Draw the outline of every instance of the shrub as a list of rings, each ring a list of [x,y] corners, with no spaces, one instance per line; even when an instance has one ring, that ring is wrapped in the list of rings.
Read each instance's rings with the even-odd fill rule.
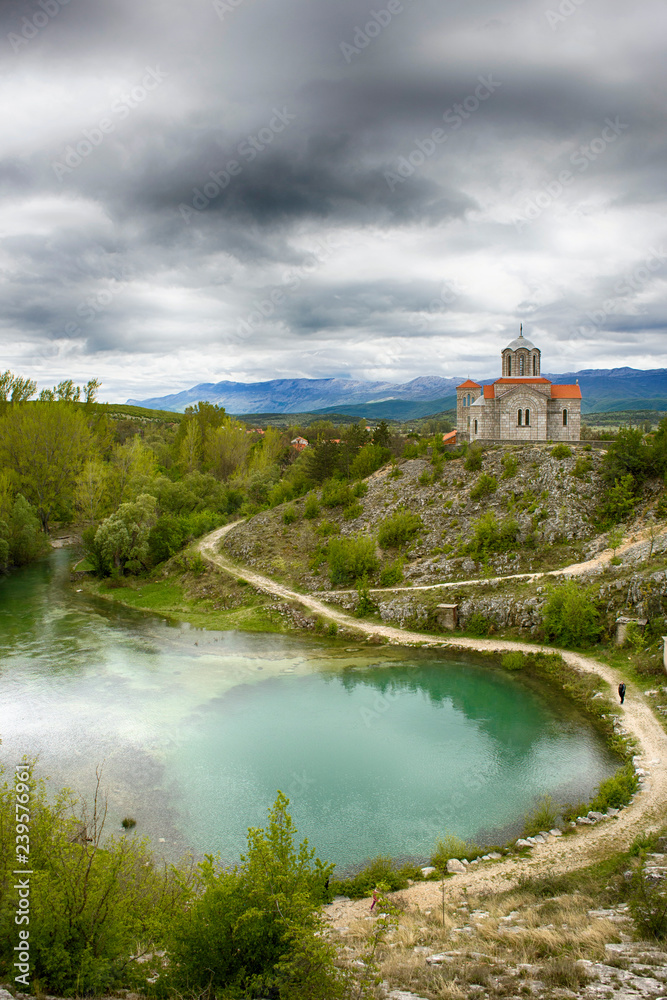
[[[296,510],[292,504],[285,509],[283,513],[283,521],[285,525],[289,525],[295,523],[298,519],[298,515]]]
[[[401,508],[381,522],[378,533],[378,542],[382,548],[389,548],[398,547],[413,539],[424,527],[422,520],[418,515],[404,508]]]
[[[407,887],[408,879],[420,875],[419,869],[412,866],[400,868],[395,867],[391,858],[387,856],[378,856],[367,863],[365,868],[355,875],[345,880],[332,879],[330,883],[330,893],[347,895],[354,899],[370,896],[373,891],[380,883],[384,883],[388,891],[396,891]]]
[[[327,550],[327,559],[329,566],[330,581],[332,585],[349,583],[361,578],[364,574],[371,575],[377,570],[378,562],[375,550],[374,538],[364,535],[348,538],[332,538],[329,542]]]
[[[357,588],[358,600],[355,612],[356,616],[361,617],[373,614],[377,612],[378,608],[370,595],[367,575],[364,574]]]
[[[591,459],[587,456],[578,456],[571,472],[571,475],[578,478],[584,478],[584,476],[592,470],[593,466]]]
[[[441,872],[446,870],[447,862],[452,859],[464,859],[472,860],[479,855],[480,849],[477,845],[471,842],[467,842],[457,836],[448,834],[442,838],[438,838],[434,851],[431,858],[431,864]]]
[[[320,513],[320,506],[317,497],[313,492],[307,498],[304,505],[304,518],[311,520],[317,518]]]
[[[572,453],[571,449],[566,445],[562,443],[558,443],[551,451],[551,456],[559,460],[562,460],[571,457]]]
[[[496,478],[485,473],[482,473],[471,490],[470,495],[470,499],[476,501],[496,491],[498,486]]]
[[[632,763],[627,763],[613,775],[601,782],[597,793],[591,802],[590,809],[597,810],[602,812],[609,808],[619,808],[628,804],[638,785],[637,778]]]
[[[334,866],[321,864],[305,841],[297,848],[294,843],[295,830],[287,808],[290,801],[279,792],[266,829],[249,829],[248,846],[240,865],[231,870],[220,869],[209,856],[199,867],[203,892],[195,899],[174,928],[170,950],[169,986],[180,994],[218,996],[342,997],[342,977],[334,965],[334,950],[322,936],[323,924],[316,912]],[[316,973],[318,992],[304,988]]]
[[[341,480],[329,480],[324,483],[322,491],[322,503],[325,507],[332,508],[340,506],[347,507],[354,501],[354,495],[348,483]]]
[[[534,808],[526,817],[524,821],[523,833],[523,837],[532,836],[542,831],[549,831],[554,825],[558,815],[558,810],[550,795],[544,795],[539,801]]]
[[[491,552],[508,552],[513,546],[519,532],[518,524],[514,518],[507,518],[502,522],[498,522],[493,512],[487,512],[475,523],[473,537],[465,546],[465,552],[471,555],[475,560],[485,560]]]
[[[545,637],[562,645],[586,646],[596,643],[602,631],[598,611],[589,593],[583,589],[579,583],[574,580],[569,580],[551,590],[542,611]]]
[[[667,887],[663,881],[655,882],[645,871],[645,859],[642,855],[639,865],[632,876],[629,900],[630,909],[636,925],[642,936],[663,939],[667,936]]]
[[[522,670],[525,665],[526,659],[524,654],[520,652],[509,652],[511,653],[504,654],[501,659],[501,664],[504,669],[511,671],[515,671]]]
[[[633,516],[636,502],[634,491],[634,480],[631,474],[615,480],[613,485],[606,491],[598,511],[599,518],[603,524],[616,524],[629,519]]]
[[[391,562],[383,564],[380,573],[380,585],[383,587],[390,587],[400,583],[403,579],[403,558],[397,558]]]
[[[469,471],[478,471],[482,468],[483,454],[482,448],[474,444],[469,450],[464,465],[465,469]]]
[[[469,632],[472,636],[479,637],[483,637],[488,635],[490,630],[493,626],[493,623],[479,612],[474,612],[468,619],[465,625],[465,630]]]
[[[323,520],[316,529],[318,536],[327,537],[331,535],[338,534],[340,531],[340,527],[334,522],[330,522],[327,520]]]
[[[350,466],[350,474],[353,479],[364,478],[370,475],[382,466],[389,458],[391,453],[388,449],[377,444],[370,443],[363,446],[355,457]]]
[[[502,479],[506,479],[513,478],[516,474],[518,470],[518,457],[513,451],[511,452],[505,452],[501,460],[503,467]]]
[[[359,517],[363,514],[363,505],[358,502],[354,502],[343,510],[343,516],[345,520],[353,520]]]

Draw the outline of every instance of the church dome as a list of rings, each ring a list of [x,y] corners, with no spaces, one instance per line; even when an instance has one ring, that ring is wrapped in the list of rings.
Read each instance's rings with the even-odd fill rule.
[[[515,351],[522,348],[529,350],[535,349],[535,345],[520,334],[520,336],[507,345],[504,350],[510,350]]]

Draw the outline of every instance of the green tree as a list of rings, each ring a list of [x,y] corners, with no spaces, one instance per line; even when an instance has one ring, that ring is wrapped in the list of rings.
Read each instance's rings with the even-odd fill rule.
[[[227,417],[221,425],[211,429],[208,435],[204,451],[205,462],[210,471],[219,479],[226,480],[243,469],[247,461],[252,446],[251,435],[247,433],[246,426]],[[262,473],[266,472],[266,464],[261,462],[255,471]]]
[[[549,594],[542,611],[545,636],[548,640],[556,642],[560,645],[585,647],[593,644],[598,640],[602,630],[599,614],[592,598],[579,582],[571,579],[553,588]]]
[[[603,524],[614,524],[631,519],[636,504],[635,483],[632,475],[629,473],[620,479],[616,479],[611,487],[607,489],[599,508],[599,517]]]
[[[5,546],[0,547],[0,564],[15,566],[25,565],[46,555],[49,550],[49,545],[41,529],[39,520],[33,508],[22,495],[18,494],[12,503],[7,521],[0,521],[0,537],[5,541]]]
[[[150,530],[155,520],[156,499],[152,496],[144,494],[139,496],[135,502],[121,504],[115,512],[100,524],[95,534],[95,545],[108,568],[123,572],[137,573],[148,564],[149,552],[148,542]]]
[[[382,420],[374,430],[372,436],[372,443],[383,448],[389,448],[391,441],[391,435],[388,424],[385,420]]]
[[[249,829],[247,850],[233,871],[221,869],[210,855],[200,866],[202,890],[175,927],[170,949],[170,980],[177,991],[218,996],[278,996],[287,1000],[293,998],[342,998],[346,995],[346,976],[335,967],[335,951],[323,936],[323,923],[317,911],[334,866],[321,863],[305,841],[295,847],[295,829],[288,811],[289,801],[280,791],[269,813],[267,829]]]
[[[25,406],[11,407],[0,422],[0,457],[11,470],[18,489],[35,508],[45,533],[56,511],[66,509],[73,501],[76,481],[93,447],[93,441],[83,411],[61,402],[45,403],[36,402]]]
[[[327,559],[329,566],[330,581],[332,585],[343,584],[357,580],[366,575],[371,575],[375,573],[378,567],[378,560],[376,555],[374,539],[366,535],[359,535],[346,538],[333,538],[329,541],[327,549]]]
[[[82,517],[90,522],[98,520],[101,512],[108,502],[108,496],[110,472],[109,464],[100,461],[97,457],[86,461],[76,482],[75,491],[75,505]]]
[[[349,474],[353,479],[364,478],[370,475],[382,466],[390,457],[390,452],[386,447],[376,444],[369,443],[363,446],[350,464],[349,470]]]

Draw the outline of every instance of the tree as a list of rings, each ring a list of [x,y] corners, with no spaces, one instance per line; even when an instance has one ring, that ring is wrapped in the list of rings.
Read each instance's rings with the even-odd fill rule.
[[[76,483],[75,492],[75,504],[83,518],[91,522],[96,521],[108,498],[109,472],[109,466],[95,458],[86,461]]]
[[[375,429],[372,435],[372,443],[386,449],[390,446],[391,438],[391,434],[387,422],[383,419]]]
[[[251,436],[244,425],[227,417],[221,425],[212,430],[207,437],[205,449],[205,458],[206,464],[212,473],[219,479],[226,480],[245,465],[252,445]]]
[[[156,499],[149,495],[141,494],[135,502],[121,504],[116,512],[102,522],[95,533],[94,541],[97,549],[109,569],[113,568],[122,573],[127,571],[137,573],[148,564],[149,552],[149,532],[155,520]]]
[[[221,869],[210,855],[200,866],[203,892],[195,898],[181,920],[177,923],[169,952],[171,981],[178,992],[223,996],[272,996],[334,1000],[347,996],[345,975],[335,967],[335,951],[323,936],[323,922],[317,911],[334,866],[321,863],[304,840],[297,849],[294,842],[296,832],[288,811],[289,801],[280,791],[269,813],[267,829],[249,829],[248,846],[239,866],[230,871]]]
[[[545,637],[562,645],[573,646],[589,646],[597,641],[602,631],[599,614],[591,597],[576,580],[571,579],[552,589],[542,609]]]
[[[0,413],[6,409],[8,400],[12,403],[21,403],[27,401],[34,393],[36,389],[36,382],[19,376],[14,376],[11,371],[7,370],[4,372],[0,373]]]
[[[619,479],[614,480],[614,485],[607,489],[599,509],[599,515],[603,524],[615,524],[630,519],[633,515],[636,502],[634,490],[634,480],[632,474],[628,474]]]
[[[137,434],[135,437],[121,444],[114,445],[111,454],[112,490],[116,504],[131,497],[142,491],[141,486],[145,488],[147,481],[152,480],[156,473],[156,457],[152,449],[145,445]]]
[[[4,565],[22,566],[44,556],[48,551],[49,547],[40,526],[39,520],[33,508],[22,495],[18,494],[14,500],[7,521],[0,522],[0,536],[4,537],[7,547]]]
[[[82,411],[60,402],[47,404],[35,403],[25,406],[11,407],[0,424],[0,457],[10,469],[19,489],[37,511],[44,532],[48,531],[49,522],[56,511],[66,509],[73,499],[76,480],[92,449],[92,437]]]

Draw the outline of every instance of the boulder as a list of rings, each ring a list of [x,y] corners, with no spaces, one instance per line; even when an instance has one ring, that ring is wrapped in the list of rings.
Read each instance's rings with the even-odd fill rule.
[[[447,872],[451,874],[464,874],[466,871],[466,867],[460,860],[456,859],[450,859],[447,863]]]
[[[426,866],[421,869],[422,874],[425,879],[435,872],[436,872],[436,868],[432,866]]]

